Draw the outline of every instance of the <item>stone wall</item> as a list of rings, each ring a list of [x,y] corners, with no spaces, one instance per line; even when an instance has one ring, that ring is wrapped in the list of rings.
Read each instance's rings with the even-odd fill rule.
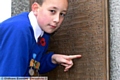
[[[120,0],[109,0],[110,8],[109,6],[110,18],[110,76],[111,80],[120,80]]]
[[[24,11],[29,11],[29,0],[12,0],[12,16],[20,13]]]

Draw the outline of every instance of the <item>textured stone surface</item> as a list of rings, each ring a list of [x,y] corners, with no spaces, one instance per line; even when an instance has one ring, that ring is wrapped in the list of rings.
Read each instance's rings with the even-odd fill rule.
[[[106,77],[107,73],[106,66],[107,60],[106,45],[105,47],[106,41],[105,31],[107,26],[105,26],[105,16],[104,9],[105,11],[104,3],[105,5],[105,0],[76,0],[75,2],[71,2],[74,0],[71,0],[70,7],[69,5],[68,13],[60,29],[52,36],[51,37],[50,51],[55,51],[56,53],[60,53],[69,55],[76,54],[80,54],[83,56],[80,60],[78,59],[74,59],[77,60],[73,63],[75,64],[73,68],[69,71],[66,73],[63,72],[63,67],[59,66],[56,72],[50,73],[50,80],[108,80]],[[56,78],[53,77],[56,76]],[[56,46],[57,45],[59,46]]]
[[[29,0],[12,0],[12,15],[15,15],[25,11],[29,11]]]
[[[120,0],[109,0],[110,6],[110,79],[113,80],[120,80]]]

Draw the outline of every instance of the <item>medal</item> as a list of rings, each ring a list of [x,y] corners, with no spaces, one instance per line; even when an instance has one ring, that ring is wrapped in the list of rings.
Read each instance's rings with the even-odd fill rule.
[[[31,67],[29,70],[29,73],[32,77],[34,75],[34,71]]]
[[[34,74],[34,71],[32,67],[34,66],[34,61],[35,63],[34,59],[31,59],[30,63],[30,67],[31,67],[29,70],[30,77],[31,76],[35,75]]]
[[[34,61],[35,63],[34,59],[31,59],[30,63],[30,67],[33,67],[34,65]]]
[[[35,69],[39,70],[40,64],[39,62],[36,62],[35,67]]]

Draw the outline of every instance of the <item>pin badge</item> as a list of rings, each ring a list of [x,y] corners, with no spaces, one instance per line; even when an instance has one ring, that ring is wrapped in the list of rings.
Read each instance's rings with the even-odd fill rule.
[[[36,54],[34,52],[33,54],[33,59],[35,59],[36,58]]]

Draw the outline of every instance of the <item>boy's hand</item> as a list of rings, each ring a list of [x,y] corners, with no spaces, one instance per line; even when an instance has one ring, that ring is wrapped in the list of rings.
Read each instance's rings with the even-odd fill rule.
[[[80,55],[68,55],[70,56],[58,54],[54,54],[52,57],[52,62],[55,64],[60,64],[64,66],[65,66],[64,72],[65,71],[66,72],[67,71],[73,66],[73,62],[72,59],[79,58],[82,56]]]

